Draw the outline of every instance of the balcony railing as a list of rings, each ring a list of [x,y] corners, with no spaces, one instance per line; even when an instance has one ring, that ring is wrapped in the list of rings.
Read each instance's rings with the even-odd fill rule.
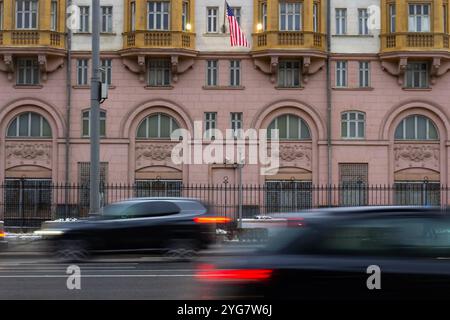
[[[302,31],[268,31],[265,32],[253,34],[253,49],[256,50],[273,49],[271,48],[278,49],[289,48],[312,49],[325,50],[326,44],[325,34]]]
[[[37,46],[52,47],[60,49],[65,49],[65,34],[57,32],[36,30],[9,30],[7,31],[0,31],[0,45],[7,46],[28,47],[33,46],[31,47]]]
[[[418,50],[449,49],[449,35],[441,33],[417,33],[409,32],[405,33],[381,34],[381,52],[388,52],[400,50]]]
[[[124,48],[173,48],[186,49],[195,50],[195,34],[191,33],[176,31],[135,31],[133,32],[128,32],[123,34]]]

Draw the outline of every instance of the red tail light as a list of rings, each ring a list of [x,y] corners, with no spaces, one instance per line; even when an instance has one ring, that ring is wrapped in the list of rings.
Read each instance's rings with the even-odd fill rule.
[[[196,223],[207,224],[222,224],[231,222],[231,219],[227,217],[213,217],[209,216],[211,217],[198,217],[194,218],[194,222]]]
[[[247,282],[262,281],[270,279],[272,275],[273,270],[269,269],[216,269],[213,267],[208,266],[200,267],[196,275],[197,279],[205,281],[228,281]]]

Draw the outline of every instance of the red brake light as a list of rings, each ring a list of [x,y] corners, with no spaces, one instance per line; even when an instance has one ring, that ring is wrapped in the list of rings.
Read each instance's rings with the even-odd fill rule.
[[[222,224],[231,222],[231,219],[227,217],[197,217],[193,219],[195,223],[208,224]]]
[[[271,277],[273,270],[269,269],[216,269],[213,267],[205,266],[200,268],[196,275],[196,279],[207,281],[231,281],[246,282],[261,281],[269,279]]]

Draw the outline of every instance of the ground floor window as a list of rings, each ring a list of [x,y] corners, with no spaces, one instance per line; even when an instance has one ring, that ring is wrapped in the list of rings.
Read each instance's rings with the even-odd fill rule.
[[[79,162],[78,167],[79,199],[79,204],[82,209],[80,210],[84,211],[89,209],[90,190],[90,162]],[[105,191],[105,187],[107,179],[108,166],[108,162],[101,162],[100,165],[100,205],[101,207],[108,203],[107,195]],[[85,212],[80,213],[85,215]]]
[[[363,206],[368,204],[368,192],[367,188],[368,184],[368,163],[339,163],[340,187],[339,185],[340,205],[343,206]]]
[[[182,194],[182,180],[153,180],[136,180],[135,183],[135,193],[134,191],[136,197],[180,197]]]
[[[312,208],[312,182],[308,181],[288,180],[290,181],[266,181],[265,186],[265,205],[267,213],[276,212],[286,212],[309,208]]]
[[[394,196],[396,205],[430,205],[439,206],[441,201],[440,200],[440,193],[441,187],[439,182],[413,181],[396,181],[394,185]]]
[[[52,207],[52,190],[51,186],[52,182],[50,179],[6,179],[4,186],[4,218],[5,226],[12,227],[39,227],[43,221],[51,219]]]

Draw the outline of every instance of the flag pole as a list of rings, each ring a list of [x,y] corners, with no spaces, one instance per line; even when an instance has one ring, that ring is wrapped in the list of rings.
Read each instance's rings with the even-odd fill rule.
[[[224,18],[222,28],[222,33],[226,33],[226,25],[225,27],[227,13],[227,9],[226,0],[224,2]]]

